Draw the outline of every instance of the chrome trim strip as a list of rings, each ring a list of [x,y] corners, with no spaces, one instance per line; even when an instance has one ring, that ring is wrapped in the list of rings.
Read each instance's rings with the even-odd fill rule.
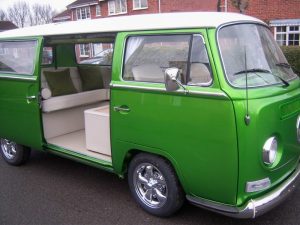
[[[143,36],[161,36],[166,35],[164,36],[177,35],[188,35],[192,36],[197,35],[201,37],[205,46],[205,49],[208,57],[209,59],[209,54],[208,48],[206,44],[203,32],[195,31],[197,30],[190,32],[192,31],[185,31],[187,30],[185,27],[183,32],[181,32],[163,33],[156,31],[152,33],[146,34],[140,34],[135,32],[133,35],[127,35],[124,42],[123,43],[123,50],[121,66],[121,70],[120,75],[121,73],[120,80],[126,82],[131,82],[131,81],[123,79],[123,70],[125,65],[124,62],[126,54],[126,47],[128,39],[128,38],[132,37]],[[194,83],[188,84],[188,86],[201,87],[211,87],[214,82],[214,73],[213,73],[211,60],[209,60],[209,65],[211,69],[210,75],[211,79],[210,81],[205,83],[205,82],[198,84],[192,84]],[[192,48],[192,42],[190,45],[191,45]],[[216,75],[217,77],[217,72]],[[143,82],[142,80],[141,83]]]
[[[278,205],[286,199],[295,189],[297,185],[298,179],[300,172],[300,166],[299,164],[295,171],[281,184],[276,188],[268,193],[258,198],[249,200],[244,206],[238,207],[227,205],[200,198],[186,195],[186,198],[193,204],[200,207],[231,217],[238,218],[255,218],[267,212]]]
[[[151,90],[156,91],[166,91],[165,88],[158,87],[154,87],[140,86],[129,85],[123,84],[125,85],[121,84],[110,84],[110,87],[114,88],[118,88],[133,89]]]
[[[13,79],[26,80],[30,80],[35,81],[36,79],[36,77],[24,77],[16,76],[4,75],[0,75],[0,80],[1,78],[8,79]],[[32,76],[31,74],[30,76]]]
[[[299,144],[300,142],[300,115],[298,115],[296,123],[296,128],[297,140]]]
[[[199,91],[193,91],[189,90],[188,93],[191,94],[197,95],[212,96],[219,97],[228,98],[228,96],[224,93],[211,92]]]
[[[113,84],[110,84],[110,87],[115,88],[135,89],[139,90],[143,90],[156,91],[167,92],[165,88],[157,87],[136,86],[132,85],[114,84]],[[224,93],[211,92],[201,91],[188,90],[187,95],[191,94],[193,95],[197,95],[210,96],[227,98],[229,97]],[[172,93],[178,93],[185,94],[187,93],[183,90],[179,90],[175,92]]]

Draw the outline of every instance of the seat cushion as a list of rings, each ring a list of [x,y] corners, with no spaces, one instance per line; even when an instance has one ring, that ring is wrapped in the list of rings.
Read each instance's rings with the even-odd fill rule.
[[[42,99],[48,99],[52,97],[52,94],[50,89],[48,88],[43,88],[41,92]]]
[[[58,110],[70,108],[78,106],[85,105],[93,103],[102,101],[109,100],[108,91],[107,89],[98,89],[96,90],[82,92],[74,94],[67,95],[54,97],[49,98],[51,99],[43,100],[42,105],[43,112],[50,112]]]
[[[101,73],[100,67],[96,66],[78,66],[79,73],[82,83],[82,90],[84,91],[88,91],[92,90],[99,89],[103,88],[103,81]]]
[[[70,70],[68,69],[64,69],[66,70],[58,71],[54,71],[56,72],[50,71],[44,71],[45,77],[46,79],[52,94],[52,96],[56,96],[67,95],[77,93],[77,91],[75,88],[70,76]]]

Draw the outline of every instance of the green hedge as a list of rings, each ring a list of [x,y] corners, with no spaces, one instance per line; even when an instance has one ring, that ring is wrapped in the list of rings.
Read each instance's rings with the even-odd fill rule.
[[[299,76],[300,74],[300,46],[281,46],[282,50],[286,57],[289,63],[292,67],[295,73],[296,72]]]

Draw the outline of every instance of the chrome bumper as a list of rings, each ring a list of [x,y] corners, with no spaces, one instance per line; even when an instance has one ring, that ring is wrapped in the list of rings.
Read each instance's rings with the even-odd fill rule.
[[[254,218],[263,214],[267,212],[278,205],[288,197],[292,193],[296,186],[297,180],[300,173],[300,164],[296,169],[285,181],[276,188],[263,196],[258,198],[249,200],[244,206],[240,207],[236,207],[224,205],[218,203],[203,199],[197,197],[187,196],[187,199],[193,204],[200,207],[228,216],[236,218]]]

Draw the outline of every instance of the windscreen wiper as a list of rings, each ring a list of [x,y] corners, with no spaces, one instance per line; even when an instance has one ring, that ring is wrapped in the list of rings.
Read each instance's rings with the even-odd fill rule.
[[[291,65],[287,63],[283,62],[284,63],[277,63],[276,66],[282,67],[290,69],[291,67]]]
[[[254,68],[252,69],[242,70],[238,72],[234,73],[234,75],[237,75],[247,73],[255,73],[259,72],[264,73],[271,73],[271,71],[264,69],[258,68]]]
[[[286,88],[287,87],[290,85],[286,80],[285,80],[281,77],[272,73],[270,74],[280,79]]]
[[[279,79],[280,79],[282,83],[283,83],[285,87],[288,87],[289,85],[289,83],[281,77],[277,75],[274,74],[269,70],[258,68],[254,68],[252,69],[244,70],[234,73],[234,75],[237,75],[245,73],[255,73],[257,75],[256,73],[266,73],[278,78]]]
[[[283,68],[292,69],[295,74],[300,78],[300,72],[298,71],[293,67],[289,64],[284,62],[282,63],[277,63],[276,66],[283,67]]]

